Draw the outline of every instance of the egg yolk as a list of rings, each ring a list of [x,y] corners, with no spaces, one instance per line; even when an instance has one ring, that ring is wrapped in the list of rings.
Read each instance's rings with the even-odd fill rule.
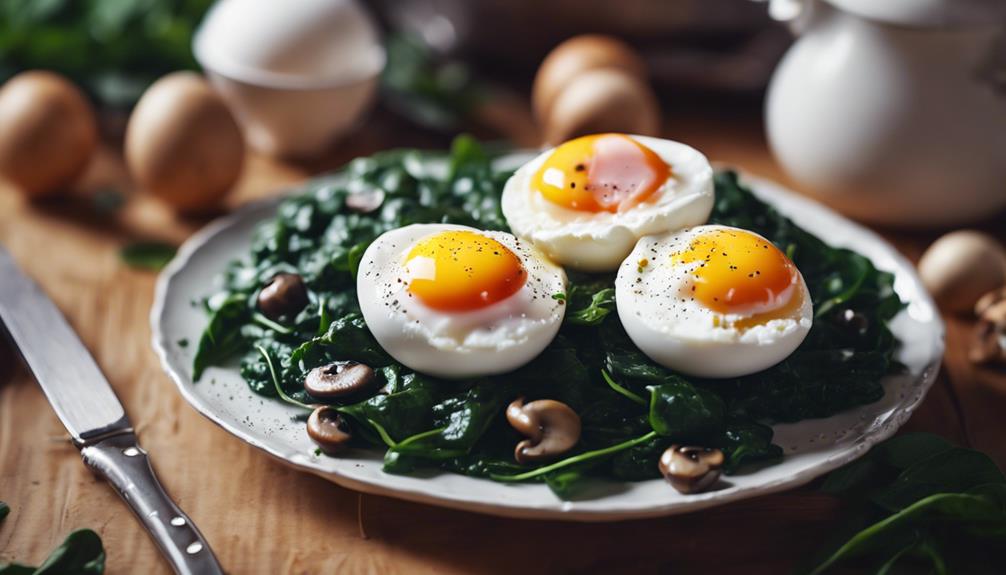
[[[650,200],[671,175],[671,168],[654,151],[633,139],[622,134],[597,134],[578,138],[564,143],[556,148],[534,175],[531,184],[545,199],[559,206],[586,212],[624,212],[645,201]]]
[[[526,282],[527,272],[516,254],[496,240],[471,231],[446,231],[432,235],[417,242],[407,254],[405,264],[408,281],[408,291],[425,305],[436,310],[456,312],[477,310],[507,298],[517,292]]]
[[[674,264],[700,263],[693,271],[694,281],[691,289],[695,299],[711,310],[724,314],[763,314],[771,312],[776,315],[800,304],[800,298],[793,295],[801,291],[792,289],[800,281],[798,271],[790,259],[771,243],[757,235],[739,230],[714,230],[696,235],[685,249],[672,255]]]

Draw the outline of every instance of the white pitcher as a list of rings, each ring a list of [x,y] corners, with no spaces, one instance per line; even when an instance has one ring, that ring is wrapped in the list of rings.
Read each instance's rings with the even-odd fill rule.
[[[779,64],[768,90],[766,107],[768,139],[778,161],[799,184],[822,201],[855,218],[875,223],[913,227],[953,226],[985,218],[1006,207],[1006,0],[773,0],[769,11],[779,19],[791,19],[800,37]]]

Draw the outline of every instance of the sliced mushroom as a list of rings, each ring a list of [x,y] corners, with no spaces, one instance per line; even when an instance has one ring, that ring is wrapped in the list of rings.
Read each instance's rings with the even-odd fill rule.
[[[976,303],[975,312],[979,317],[972,340],[968,356],[971,361],[978,364],[1001,364],[1006,365],[1006,287],[986,294]]]
[[[659,463],[659,469],[664,476],[676,490],[684,494],[697,493],[705,490],[712,486],[719,479],[725,458],[723,452],[717,449],[693,446],[685,446],[673,445],[662,454]]]
[[[281,273],[273,277],[268,284],[260,291],[257,302],[260,310],[267,318],[276,320],[284,316],[292,316],[301,311],[308,304],[308,295],[306,286],[301,276],[297,274]]]
[[[528,438],[518,443],[515,449],[515,459],[520,463],[536,462],[553,458],[569,450],[576,445],[580,438],[581,428],[580,418],[575,411],[565,404],[554,400],[538,400],[525,404],[522,396],[511,403],[506,410],[506,416],[512,427]]]
[[[386,195],[383,189],[377,188],[353,193],[346,197],[345,202],[346,207],[355,212],[360,213],[369,213],[378,209],[382,204]]]
[[[307,432],[309,436],[325,454],[334,454],[344,449],[352,438],[351,428],[346,420],[332,406],[320,406],[313,411],[307,422]]]
[[[337,361],[312,369],[307,375],[304,382],[304,388],[312,396],[324,399],[346,397],[362,391],[368,389],[375,379],[375,373],[373,369],[364,364],[351,361]]]

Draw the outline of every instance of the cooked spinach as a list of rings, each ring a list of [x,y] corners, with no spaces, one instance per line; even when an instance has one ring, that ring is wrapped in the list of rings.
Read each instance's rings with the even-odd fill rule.
[[[1006,566],[1001,550],[1006,541],[1006,478],[986,454],[976,451],[957,447],[934,435],[919,433],[899,436],[879,445],[864,457],[832,473],[824,482],[821,490],[844,497],[848,516],[846,526],[839,530],[839,536],[799,572],[817,575],[842,568],[864,573],[1003,573]]]
[[[453,223],[494,230],[507,230],[500,208],[500,192],[511,172],[495,169],[491,159],[473,139],[460,136],[447,156],[405,149],[354,160],[338,175],[317,180],[280,204],[276,217],[262,224],[253,238],[250,256],[233,262],[222,272],[222,290],[203,301],[210,320],[199,342],[192,373],[197,380],[207,367],[240,358],[241,373],[254,392],[299,403],[320,403],[305,393],[302,382],[309,369],[336,360],[358,360],[376,368],[382,387],[371,397],[337,406],[355,425],[362,442],[386,450],[385,470],[401,474],[425,465],[503,481],[540,480],[564,497],[574,496],[586,477],[639,480],[656,476],[659,453],[673,442],[689,441],[723,448],[729,473],[748,463],[768,463],[782,456],[767,423],[827,416],[881,398],[881,378],[898,367],[891,359],[896,343],[886,324],[903,306],[892,288],[893,277],[853,251],[830,247],[758,199],[729,170],[715,175],[716,203],[710,222],[752,229],[793,255],[809,286],[817,316],[806,342],[785,361],[763,372],[741,378],[710,380],[683,376],[650,361],[630,340],[614,312],[614,275],[571,273],[567,293],[552,295],[567,306],[559,336],[531,363],[509,374],[462,381],[446,381],[416,373],[394,361],[375,341],[360,314],[355,292],[355,274],[361,252],[381,233],[413,223]],[[579,445],[563,459],[545,466],[519,465],[513,461],[513,447],[520,438],[508,425],[502,411],[517,396],[557,399],[580,413],[583,429]],[[258,290],[280,272],[300,273],[310,289],[310,303],[296,316],[281,323],[261,321],[255,307]],[[349,193],[383,193],[384,201],[373,213],[357,213],[345,205]],[[849,313],[867,321],[849,323]]]

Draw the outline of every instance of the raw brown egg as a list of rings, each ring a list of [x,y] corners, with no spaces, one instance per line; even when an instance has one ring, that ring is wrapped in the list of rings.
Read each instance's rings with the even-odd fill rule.
[[[551,51],[543,61],[537,72],[534,82],[532,99],[536,117],[542,122],[547,117],[557,96],[575,77],[588,70],[607,68],[616,69],[645,81],[646,77],[646,67],[640,56],[629,46],[616,38],[602,35],[580,35],[565,41]]]
[[[125,153],[129,169],[139,185],[182,213],[199,213],[215,209],[240,176],[245,152],[244,142],[237,123],[223,101],[202,76],[191,72],[176,72],[161,78],[144,93],[131,116],[126,130]]]
[[[78,88],[63,76],[47,71],[28,71],[17,75],[8,81],[0,91],[0,174],[31,197],[41,197],[55,194],[65,189],[84,171],[97,146],[98,136],[97,124],[93,108]]]

